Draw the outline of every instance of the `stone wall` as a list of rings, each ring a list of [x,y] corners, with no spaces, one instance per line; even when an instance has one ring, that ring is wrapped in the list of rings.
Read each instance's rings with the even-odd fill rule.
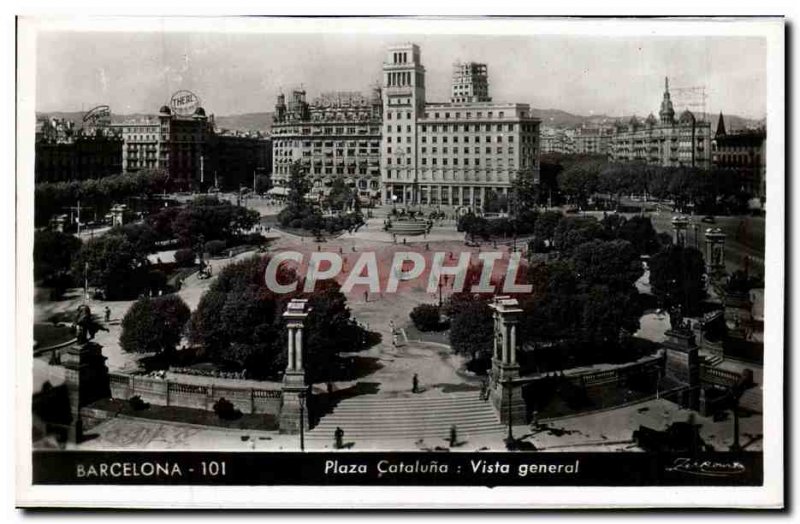
[[[522,392],[528,411],[542,408],[542,402],[546,403],[554,395],[568,395],[577,400],[582,399],[583,406],[575,406],[571,411],[575,413],[611,408],[615,405],[624,405],[637,396],[653,396],[664,368],[664,354],[660,351],[658,354],[638,361],[619,365],[609,369],[598,371],[571,372],[566,369],[564,375],[557,378],[540,375],[533,377],[523,377],[519,379],[522,384]],[[633,398],[621,393],[617,395],[612,393],[630,389],[639,393]],[[546,413],[539,413],[540,420],[550,418]]]
[[[157,405],[182,407],[207,410],[212,410],[215,402],[224,397],[243,413],[260,413],[278,415],[280,411],[282,394],[279,390],[224,386],[187,384],[177,381],[143,376],[120,374],[110,374],[111,398],[126,400],[137,395],[145,402]]]

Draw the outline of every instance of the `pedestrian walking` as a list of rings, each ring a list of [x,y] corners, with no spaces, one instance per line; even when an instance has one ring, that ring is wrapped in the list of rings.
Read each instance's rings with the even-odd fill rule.
[[[480,397],[479,395],[480,400],[484,401],[488,399],[488,383],[487,379],[484,378],[481,382]]]
[[[416,393],[415,394],[419,392],[419,381],[418,376],[416,373],[413,375],[412,384],[412,393]]]
[[[110,317],[111,313],[110,309],[107,305],[104,310],[104,315],[105,321],[107,324],[110,320]]]
[[[341,449],[343,446],[343,438],[344,432],[338,425],[334,433],[334,441],[335,449]]]
[[[365,290],[364,293],[364,301],[367,302],[368,302],[368,291]]]

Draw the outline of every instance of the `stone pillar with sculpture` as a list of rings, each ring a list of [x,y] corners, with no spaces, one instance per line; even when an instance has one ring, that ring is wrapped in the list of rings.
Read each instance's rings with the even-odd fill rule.
[[[306,383],[305,373],[303,365],[303,350],[305,321],[310,311],[306,299],[291,299],[283,315],[287,328],[287,366],[284,374],[282,388],[282,401],[279,419],[279,432],[287,434],[297,434],[302,430],[309,429],[309,420],[307,404],[309,387]]]
[[[80,443],[84,438],[84,432],[89,428],[81,416],[81,409],[98,400],[110,397],[110,386],[108,370],[105,363],[106,359],[102,354],[101,346],[92,340],[98,330],[104,329],[94,318],[89,307],[84,304],[78,307],[74,323],[76,331],[76,343],[63,351],[61,358],[61,364],[65,370],[65,383],[68,391],[70,410],[72,418],[67,435],[68,441],[72,443]]]
[[[521,386],[518,382],[520,366],[517,362],[517,332],[519,317],[522,311],[517,300],[507,296],[497,296],[489,306],[493,310],[494,326],[494,334],[490,391],[491,402],[503,423],[507,423],[510,415],[512,424],[527,424],[526,407],[522,394]]]
[[[664,377],[672,384],[683,386],[672,399],[684,408],[696,410],[699,408],[700,394],[700,361],[699,348],[696,342],[694,333],[688,322],[684,317],[681,306],[677,306],[669,311],[670,321],[670,328],[665,333],[666,339],[663,343],[664,351]]]
[[[682,247],[687,247],[687,238],[689,222],[688,218],[681,216],[676,216],[672,218],[673,236],[673,240],[675,245]]]

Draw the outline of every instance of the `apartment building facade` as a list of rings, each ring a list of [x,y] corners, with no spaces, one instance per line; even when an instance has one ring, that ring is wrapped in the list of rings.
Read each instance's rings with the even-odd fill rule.
[[[685,110],[676,118],[669,91],[668,79],[665,79],[665,89],[658,120],[652,113],[643,121],[633,116],[627,123],[617,123],[611,142],[609,160],[616,162],[637,162],[668,167],[693,167],[708,169],[711,164],[711,127],[709,122],[698,120],[692,112]]]
[[[311,181],[311,195],[318,197],[326,195],[337,177],[342,179],[355,190],[363,201],[375,201],[379,199],[380,193],[381,90],[373,87],[369,96],[356,92],[338,92],[324,93],[307,103],[305,89],[292,90],[288,104],[285,95],[279,94],[275,108],[272,130],[273,149],[272,160],[273,185],[272,194],[285,196],[292,164],[299,163]]]

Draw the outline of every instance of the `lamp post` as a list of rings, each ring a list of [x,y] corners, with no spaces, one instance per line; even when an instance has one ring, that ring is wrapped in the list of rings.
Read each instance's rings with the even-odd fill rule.
[[[304,413],[306,401],[306,393],[307,392],[303,391],[298,394],[300,409],[300,448],[301,452],[304,452]]]
[[[514,440],[512,426],[512,379],[508,378],[504,383],[507,389],[508,405],[507,409],[508,427],[508,432],[506,440],[506,444],[508,449],[514,449]]]
[[[88,290],[88,277],[89,263],[85,261],[84,268],[84,304],[88,301],[89,297]]]
[[[730,447],[730,451],[737,452],[741,451],[741,447],[739,439],[739,412],[738,408],[739,402],[739,393],[733,388],[731,388],[731,394],[733,418],[733,426],[734,438],[733,443]]]

